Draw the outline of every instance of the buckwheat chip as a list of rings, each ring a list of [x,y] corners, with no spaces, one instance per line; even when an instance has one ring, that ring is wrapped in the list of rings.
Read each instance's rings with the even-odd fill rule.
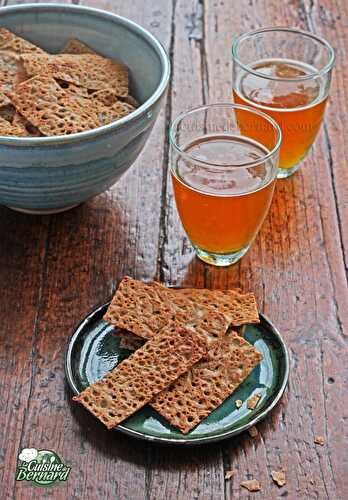
[[[21,57],[25,70],[29,76],[35,76],[43,73],[50,74],[56,79],[62,80],[92,90],[98,90],[110,87],[117,89],[118,95],[128,96],[128,68],[123,64],[103,57],[98,55],[88,54],[75,55],[70,54],[45,55],[41,56],[25,54]]]
[[[261,394],[256,394],[247,400],[247,408],[251,410],[254,410],[258,404],[260,399],[261,399]]]
[[[256,492],[261,490],[261,485],[259,481],[255,479],[251,479],[253,480],[247,480],[240,483],[241,486],[245,488],[249,491],[252,492]]]
[[[92,54],[96,55],[97,53],[91,48],[86,44],[77,39],[70,39],[61,51],[61,53],[72,54]]]
[[[45,54],[45,51],[26,40],[13,33],[5,28],[0,28],[0,51],[8,51],[14,54],[18,54],[33,53],[40,55]]]
[[[0,117],[0,136],[16,136],[20,137],[26,135],[23,131],[21,127],[12,124],[8,121]]]
[[[13,122],[14,114],[15,116],[16,111],[9,99],[8,100],[7,104],[0,105],[0,117],[11,123]],[[7,100],[2,101],[5,103],[6,101]]]
[[[63,135],[80,132],[98,127],[100,124],[97,113],[93,106],[85,99],[81,101],[71,95],[60,87],[54,79],[48,76],[40,75],[18,85],[13,92],[8,94],[18,112],[39,129],[41,133],[48,136],[55,135]]]
[[[148,339],[162,328],[168,321],[175,320],[193,328],[199,329],[213,340],[224,335],[229,325],[243,321],[248,322],[259,321],[255,299],[248,294],[244,295],[232,290],[228,291],[199,289],[171,289],[155,282],[146,283],[125,277],[121,282],[104,317],[106,321],[115,326],[126,329],[143,338]]]
[[[0,51],[0,91],[3,96],[7,92],[11,91],[14,86],[22,81],[21,66],[17,56],[7,51]],[[6,98],[2,97],[2,105],[10,103],[6,102]]]
[[[22,131],[22,136],[38,137],[42,136],[41,132],[24,117],[17,112],[15,112],[12,123],[14,126],[18,126]]]
[[[284,486],[286,484],[286,480],[285,473],[283,470],[277,471],[273,471],[272,469],[271,476],[272,478],[275,483],[280,487]]]
[[[220,406],[247,377],[253,369],[262,359],[262,355],[250,344],[236,333],[232,331],[209,348],[206,358],[195,365],[188,373],[184,375],[168,388],[159,394],[149,404],[174,426],[182,432],[187,433],[219,406]]]
[[[206,351],[206,344],[200,336],[191,331],[180,328],[179,329],[174,323],[155,336],[128,358],[121,363],[101,380],[90,386],[73,399],[81,403],[109,429],[116,426],[146,404],[156,395],[172,383],[202,358]]]
[[[313,443],[318,444],[322,446],[325,444],[325,440],[323,436],[316,436]]]
[[[78,86],[73,83],[62,80],[56,79],[57,82],[60,87],[67,92],[73,95],[86,98],[89,98],[88,90],[86,88]]]
[[[101,124],[106,124],[117,120],[123,117],[128,115],[134,111],[134,107],[124,102],[118,101],[110,106],[105,106],[100,103],[96,100],[95,99],[94,104],[98,113],[98,117]]]
[[[230,479],[235,475],[236,471],[234,470],[228,470],[230,471],[226,471],[225,476],[225,480],[229,480]]]
[[[106,106],[111,106],[115,104],[121,100],[123,102],[129,105],[134,109],[138,107],[139,103],[133,97],[128,95],[126,96],[120,95],[117,89],[106,88],[101,90],[95,91],[92,95],[93,98],[98,100]]]
[[[120,339],[119,347],[133,351],[139,348],[144,344],[144,340],[141,338],[126,330],[118,329],[117,329],[113,331],[113,335],[118,338]]]

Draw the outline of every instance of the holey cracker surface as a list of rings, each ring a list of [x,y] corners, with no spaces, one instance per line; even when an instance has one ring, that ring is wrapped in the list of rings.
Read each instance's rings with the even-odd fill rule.
[[[227,291],[200,289],[173,289],[167,288],[156,282],[146,283],[125,277],[120,284],[104,317],[105,320],[115,326],[126,329],[147,340],[163,328],[167,322],[173,320],[187,327],[191,327],[206,336],[208,341],[224,336],[229,325],[238,326],[242,324],[259,322],[256,300],[253,294],[243,294],[239,291],[231,290]]]
[[[87,100],[79,101],[77,97],[72,98],[71,94],[62,89],[54,79],[48,76],[39,75],[18,85],[13,92],[8,94],[16,109],[45,135],[63,135],[80,132],[98,127],[100,123],[97,113],[93,105],[89,104]]]
[[[151,400],[157,394],[167,387],[181,375],[186,372],[206,354],[206,344],[200,335],[172,324],[155,336],[128,358],[121,363],[101,380],[93,384],[73,399],[80,402],[94,415],[110,429],[116,426]]]
[[[229,332],[224,338],[209,349],[206,358],[195,365],[188,373],[183,375],[168,388],[159,394],[149,404],[175,427],[186,433],[192,429],[203,419],[224,402],[247,377],[253,369],[262,359],[262,355],[249,343],[234,332]]]
[[[49,55],[25,54],[21,57],[25,70],[29,76],[33,76],[41,74],[50,74],[55,78],[81,86],[91,90],[98,90],[110,87],[118,90],[118,95],[128,96],[128,68],[121,63],[103,57],[95,54],[65,54]]]
[[[46,54],[44,50],[36,46],[30,42],[26,40],[11,32],[5,28],[0,28],[0,50],[10,52],[18,55],[26,53],[34,53],[38,55]]]

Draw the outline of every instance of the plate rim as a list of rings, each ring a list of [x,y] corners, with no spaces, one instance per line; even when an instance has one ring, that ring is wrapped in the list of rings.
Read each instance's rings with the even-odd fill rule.
[[[118,431],[134,438],[154,443],[163,444],[192,446],[216,442],[230,438],[239,434],[254,426],[265,418],[276,406],[282,397],[288,383],[290,368],[290,356],[286,345],[279,331],[265,314],[259,313],[260,319],[260,324],[265,323],[280,344],[284,359],[284,373],[281,385],[271,402],[267,407],[253,419],[239,427],[214,436],[209,436],[186,439],[181,439],[153,436],[137,431],[128,428],[121,424],[112,429]],[[80,394],[74,381],[74,377],[72,371],[72,353],[76,342],[85,326],[93,320],[96,315],[108,307],[111,301],[108,301],[87,314],[85,318],[79,322],[70,338],[66,347],[64,361],[65,376],[70,390],[76,395]]]

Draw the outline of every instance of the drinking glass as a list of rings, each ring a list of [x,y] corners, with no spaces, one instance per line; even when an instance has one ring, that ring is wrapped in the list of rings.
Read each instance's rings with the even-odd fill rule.
[[[197,107],[177,117],[172,124],[169,133],[171,150],[170,159],[171,173],[177,209],[184,228],[199,258],[205,262],[219,266],[225,266],[235,263],[246,253],[257,234],[265,218],[271,204],[278,167],[278,153],[281,142],[281,131],[276,122],[264,113],[249,107],[228,103],[220,103]]]
[[[276,120],[282,131],[282,144],[280,152],[278,178],[286,178],[298,170],[301,160],[306,156],[316,137],[322,122],[329,92],[332,70],[335,59],[334,50],[327,41],[310,33],[295,29],[274,27],[255,30],[242,35],[235,39],[232,46],[233,72],[233,95],[235,103],[247,105],[263,111]]]

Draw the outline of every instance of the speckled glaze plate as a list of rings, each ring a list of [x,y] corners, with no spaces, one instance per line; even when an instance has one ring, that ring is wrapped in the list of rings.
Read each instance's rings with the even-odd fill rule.
[[[239,388],[218,408],[214,411],[194,429],[185,435],[173,427],[154,410],[147,406],[140,410],[115,429],[131,436],[154,442],[183,445],[194,445],[217,441],[234,436],[254,425],[265,417],[279,401],[287,384],[289,372],[289,357],[284,341],[277,330],[265,316],[260,315],[261,321],[260,325],[247,325],[243,336],[263,354],[263,359]],[[114,328],[101,319],[109,306],[109,302],[89,314],[79,325],[70,339],[66,353],[65,367],[67,382],[75,395],[99,379],[132,353],[119,347],[119,339],[112,333]],[[247,409],[246,400],[256,393],[261,394],[261,398],[255,410]],[[235,402],[238,398],[243,401],[243,406],[237,410]],[[82,405],[80,411],[85,411]]]

